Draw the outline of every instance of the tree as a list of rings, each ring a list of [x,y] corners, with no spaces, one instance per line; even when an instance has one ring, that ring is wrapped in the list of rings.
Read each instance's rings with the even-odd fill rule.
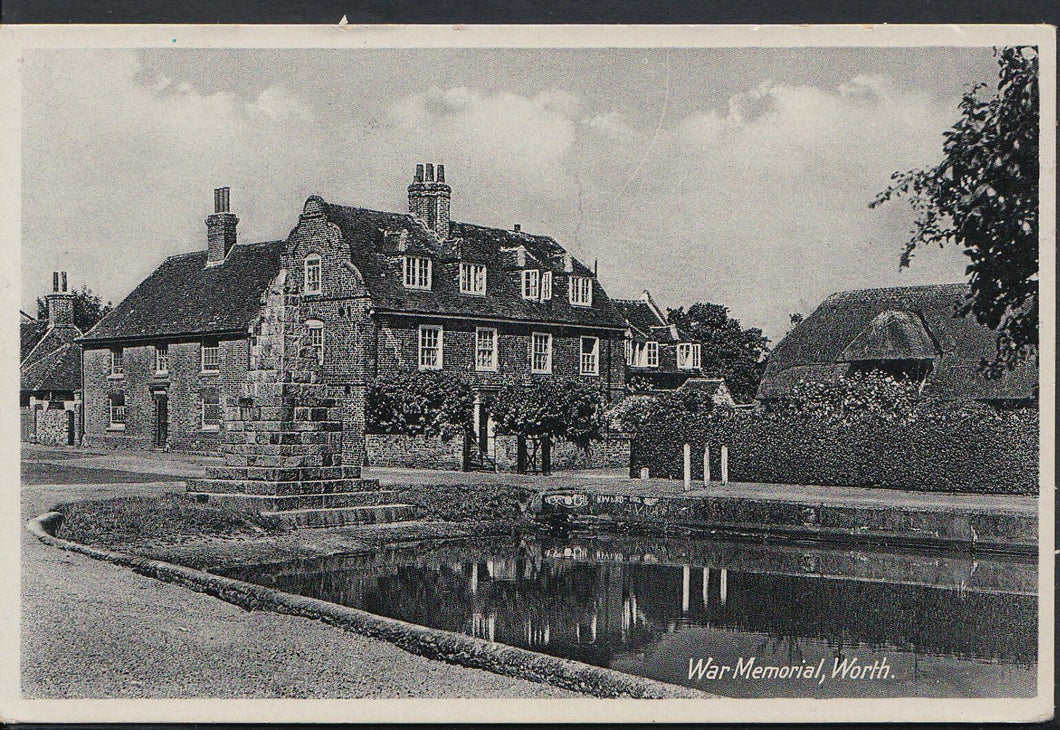
[[[764,370],[765,358],[769,350],[769,339],[757,328],[743,329],[738,320],[729,316],[728,308],[722,305],[710,303],[695,303],[686,310],[682,307],[668,310],[667,319],[693,341],[702,343],[702,365],[705,374],[724,378],[736,402],[747,402],[754,399]]]
[[[366,419],[368,430],[374,433],[435,436],[440,434],[448,438],[455,432],[469,429],[473,418],[474,391],[465,377],[432,372],[398,372],[379,379],[372,384],[367,393]]]
[[[602,438],[607,422],[605,410],[606,398],[603,389],[598,385],[575,379],[550,378],[534,382],[531,386],[515,385],[504,386],[497,394],[491,406],[491,413],[501,433],[535,437],[563,438],[587,449],[591,441]]]
[[[74,290],[73,310],[74,324],[83,332],[87,332],[100,320],[113,309],[112,303],[108,301],[103,305],[101,298],[83,284],[80,289]],[[42,321],[47,319],[49,315],[47,298],[37,297],[37,318]]]
[[[961,117],[945,135],[943,161],[934,167],[894,173],[892,186],[878,195],[869,207],[906,196],[916,213],[912,234],[901,255],[900,266],[909,266],[917,249],[928,244],[962,246],[970,261],[966,269],[971,289],[969,301],[959,310],[962,317],[972,313],[978,322],[997,331],[996,357],[981,363],[987,375],[995,376],[1037,355],[1038,333],[1038,290],[1039,110],[1038,56],[1036,47],[994,49],[999,66],[997,92],[985,99],[981,94],[986,85],[978,84],[965,93],[960,104]]]

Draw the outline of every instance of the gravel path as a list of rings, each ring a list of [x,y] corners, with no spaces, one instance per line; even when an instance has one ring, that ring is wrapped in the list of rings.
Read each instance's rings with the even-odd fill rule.
[[[341,698],[364,697],[560,697],[577,695],[547,686],[413,656],[387,643],[349,633],[312,620],[264,612],[248,612],[220,600],[148,578],[119,567],[43,545],[24,532],[22,584],[22,694],[28,698],[145,697]]]

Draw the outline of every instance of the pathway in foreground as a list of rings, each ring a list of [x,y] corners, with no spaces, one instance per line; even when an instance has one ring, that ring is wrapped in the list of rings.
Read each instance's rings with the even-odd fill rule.
[[[248,612],[215,598],[142,576],[125,569],[41,544],[25,530],[22,534],[22,694],[26,698],[105,697],[340,697],[560,697],[577,695],[557,688],[434,661],[405,652],[389,643],[352,634],[313,620],[264,612]],[[23,518],[44,512],[58,499],[78,499],[183,489],[181,482],[144,484],[55,486],[29,485],[23,487]]]

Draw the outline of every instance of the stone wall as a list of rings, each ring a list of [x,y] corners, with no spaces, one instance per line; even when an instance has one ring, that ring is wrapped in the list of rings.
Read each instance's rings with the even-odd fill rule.
[[[380,434],[366,434],[366,465],[378,467],[399,467],[457,471],[463,469],[463,438],[459,436],[453,437],[447,441],[438,436],[433,437]]]
[[[461,470],[463,466],[463,438],[456,436],[447,441],[437,436],[432,437],[380,434],[367,434],[366,439],[366,465],[378,467],[411,468],[446,470]],[[560,440],[552,445],[551,462],[553,471],[600,468],[615,468],[628,469],[630,462],[630,437],[624,434],[611,434],[604,440],[593,443],[591,449],[587,452],[571,442]],[[488,455],[496,459],[498,472],[514,472],[517,468],[517,436],[496,435],[494,450]]]

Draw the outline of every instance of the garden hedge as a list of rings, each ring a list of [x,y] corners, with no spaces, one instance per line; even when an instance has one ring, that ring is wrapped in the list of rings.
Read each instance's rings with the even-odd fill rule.
[[[632,443],[631,476],[647,466],[652,477],[683,478],[683,443],[692,444],[692,476],[701,481],[703,447],[710,444],[713,479],[720,479],[720,445],[729,447],[729,481],[885,488],[922,491],[1015,494],[1037,494],[1039,478],[1038,410],[1031,408],[1000,412],[986,406],[926,407],[913,423],[870,421],[847,424],[789,414],[742,413],[675,418],[672,412],[647,418]]]

